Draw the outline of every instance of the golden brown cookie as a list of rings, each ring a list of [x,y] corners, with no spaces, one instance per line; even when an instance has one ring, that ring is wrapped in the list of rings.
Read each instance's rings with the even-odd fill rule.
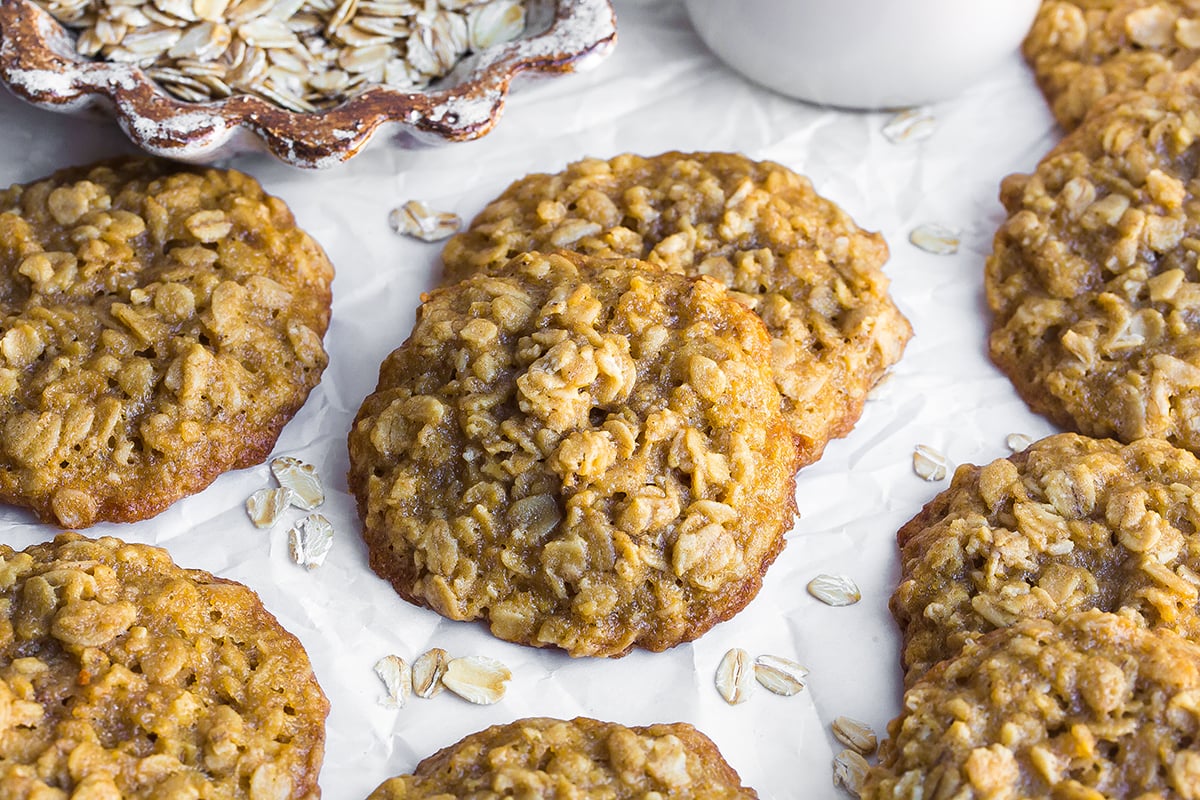
[[[711,740],[687,723],[663,724],[633,728],[581,717],[568,721],[546,718],[531,718],[492,727],[467,737],[422,761],[413,773],[387,780],[367,800],[452,800],[467,797],[480,800],[514,797],[640,799],[649,797],[703,800],[753,800],[759,796],[744,785]]]
[[[1110,98],[1042,160],[1033,175],[1011,175],[1002,184],[1001,197],[1009,216],[996,235],[986,271],[987,300],[993,312],[990,354],[1031,407],[1063,426],[1086,434],[1129,441],[1145,437],[1161,438],[1200,453],[1200,328],[1194,322],[1200,310],[1200,272],[1195,261],[1200,239],[1200,205],[1194,196],[1197,163],[1193,141],[1200,133],[1200,99],[1186,93],[1136,93]]]
[[[181,497],[199,491],[225,471],[257,464],[269,453],[279,433],[317,383],[327,360],[321,341],[329,320],[332,267],[316,243],[296,227],[288,208],[244,174],[146,159],[117,161],[59,172],[45,179],[0,193],[0,500],[32,508],[43,520],[74,529],[102,521],[131,521],[153,516]]]
[[[902,579],[889,604],[904,638],[902,661],[911,683],[937,662],[956,655],[964,645],[991,630],[1031,617],[1057,621],[1072,613],[1092,608],[1121,613],[1144,625],[1167,627],[1189,638],[1200,639],[1200,461],[1189,452],[1151,438],[1128,445],[1063,433],[1042,440],[1020,453],[984,466],[962,465],[950,485],[899,531]]]
[[[1022,49],[1033,69],[1038,83],[1058,121],[1067,131],[1077,127],[1096,103],[1110,94],[1133,90],[1163,90],[1178,82],[1195,82],[1197,69],[1190,69],[1200,56],[1200,3],[1187,0],[1044,0]]]
[[[1168,631],[1146,629],[1122,617],[1094,610],[1067,617],[1059,626],[1047,620],[1028,620],[987,635],[956,658],[936,666],[905,694],[903,714],[890,723],[877,766],[869,771],[861,797],[865,800],[916,800],[934,798],[1026,798],[1030,800],[1073,798],[1188,798],[1200,796],[1200,647]]]
[[[753,161],[736,153],[667,153],[651,158],[625,154],[608,161],[585,159],[556,174],[535,174],[516,181],[477,216],[468,230],[448,241],[443,257],[447,283],[502,264],[523,251],[565,249],[592,255],[643,259],[672,272],[693,276],[708,275],[728,285],[733,296],[760,314],[772,338],[771,361],[789,422],[802,441],[802,463],[817,461],[829,439],[847,435],[861,414],[867,393],[901,355],[912,329],[887,295],[888,280],[881,269],[889,254],[881,235],[861,230],[841,208],[815,193],[809,180],[776,163]]]
[[[657,651],[695,638],[743,608],[759,590],[763,573],[782,548],[793,518],[796,448],[782,414],[769,363],[769,340],[761,322],[714,281],[689,279],[636,263],[577,256],[528,254],[489,274],[481,274],[428,295],[411,337],[382,363],[378,388],[363,402],[350,435],[350,488],[357,498],[372,567],[405,598],[455,620],[487,619],[498,638],[530,645],[561,647],[573,655],[619,656],[636,646]]]
[[[329,708],[300,643],[265,610],[256,595],[243,585],[176,566],[165,550],[108,538],[90,540],[76,534],[61,534],[56,540],[18,552],[0,543],[0,796],[10,800],[64,800],[68,798],[226,798],[230,800],[316,800],[324,746],[324,723]]]

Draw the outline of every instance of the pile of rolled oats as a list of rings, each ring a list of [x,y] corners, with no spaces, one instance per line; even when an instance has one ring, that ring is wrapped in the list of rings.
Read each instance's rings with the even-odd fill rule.
[[[371,86],[381,84],[409,90],[421,89],[450,72],[465,55],[520,36],[526,24],[523,0],[152,0],[35,0],[61,22],[78,32],[77,50],[82,55],[140,66],[168,92],[186,101],[201,102],[249,93],[292,111],[306,112],[329,108]]]

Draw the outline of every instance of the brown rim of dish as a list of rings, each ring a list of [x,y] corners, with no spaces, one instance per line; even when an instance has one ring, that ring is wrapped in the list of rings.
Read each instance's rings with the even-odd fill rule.
[[[70,113],[95,104],[110,110],[131,140],[150,153],[186,161],[204,161],[256,148],[245,134],[256,135],[275,156],[298,167],[323,167],[349,160],[386,124],[400,126],[395,135],[420,142],[465,141],[488,134],[500,116],[513,78],[524,72],[556,74],[573,71],[589,60],[606,56],[616,42],[616,19],[610,0],[530,0],[530,28],[539,32],[529,37],[491,47],[469,57],[446,80],[454,84],[420,93],[377,85],[331,109],[306,113],[288,111],[255,96],[240,95],[200,104],[175,99],[134,65],[84,59],[75,52],[72,35],[48,13],[29,0],[0,0],[0,78],[16,96],[41,107]]]

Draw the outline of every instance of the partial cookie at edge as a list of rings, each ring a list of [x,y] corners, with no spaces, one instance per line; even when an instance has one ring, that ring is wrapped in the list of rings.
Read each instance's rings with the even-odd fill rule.
[[[1192,191],[1197,173],[1193,142],[1200,133],[1200,98],[1181,92],[1159,94],[1135,93],[1106,98],[1081,127],[1064,139],[1030,174],[1006,177],[1000,195],[1009,216],[995,236],[993,253],[986,262],[985,287],[993,317],[988,352],[1030,406],[1063,427],[1091,435],[1128,441],[1148,437],[1160,438],[1200,453],[1200,331],[1194,321],[1200,313],[1200,272],[1196,264],[1200,238],[1200,207]]]
[[[980,466],[960,465],[950,485],[898,531],[902,578],[889,603],[903,638],[902,662],[910,685],[934,664],[957,654],[965,645],[992,630],[1034,617],[1058,621],[1072,613],[1094,608],[1122,614],[1144,626],[1163,627],[1190,638],[1200,638],[1200,461],[1193,454],[1152,438],[1128,445],[1061,433],[1036,442],[1021,453]]]
[[[125,159],[62,171],[44,179],[0,192],[0,265],[4,265],[0,352],[0,499],[31,508],[44,520],[68,527],[86,527],[98,521],[131,521],[153,516],[181,497],[203,489],[222,472],[259,463],[320,378],[327,359],[321,340],[329,321],[332,268],[319,246],[297,227],[284,202],[265,194],[255,180],[234,171],[194,168],[152,159]]]
[[[499,784],[521,786],[542,796],[602,795],[617,800],[642,798],[653,792],[664,798],[686,797],[698,800],[757,800],[757,792],[742,785],[738,774],[729,766],[711,740],[685,722],[632,728],[581,717],[568,721],[546,718],[530,718],[492,727],[468,736],[422,761],[412,773],[387,780],[367,800],[418,800],[457,796],[500,797],[495,787]]]
[[[1200,9],[1193,4],[1160,0],[1044,0],[1022,48],[1026,59],[1033,69],[1039,86],[1059,123],[1067,131],[1078,126],[1092,108],[1109,95],[1134,90],[1162,90],[1196,83],[1200,70],[1193,66],[1200,56]]]
[[[1073,615],[1056,625],[1046,620],[1028,620],[988,634],[956,658],[937,665],[905,694],[903,713],[889,724],[878,765],[869,770],[861,797],[865,800],[915,800],[937,796],[1018,797],[1034,800],[1069,797],[1194,797],[1200,795],[1200,647],[1168,631],[1145,629],[1129,620],[1097,610]]]
[[[325,720],[329,708],[301,644],[280,625],[246,586],[176,566],[164,549],[107,538],[92,541],[76,534],[61,534],[56,540],[18,552],[0,543],[0,702],[5,730],[0,739],[0,796],[10,798],[71,796],[140,798],[219,796],[237,800],[317,800],[317,776],[323,760]]]

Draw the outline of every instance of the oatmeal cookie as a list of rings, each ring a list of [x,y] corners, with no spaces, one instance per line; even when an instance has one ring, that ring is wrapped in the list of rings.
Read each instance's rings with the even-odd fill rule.
[[[377,390],[363,402],[349,437],[351,490],[357,498],[372,567],[405,598],[456,620],[487,619],[498,638],[530,645],[561,647],[573,655],[618,656],[636,646],[658,651],[695,638],[744,607],[760,588],[762,575],[782,548],[794,514],[795,447],[769,367],[769,341],[762,323],[714,281],[668,274],[636,262],[535,253],[427,296],[410,339],[384,361]]]
[[[918,800],[922,798],[1025,798],[1035,800],[1074,798],[1191,798],[1200,796],[1200,647],[1169,631],[1145,629],[1125,618],[1094,610],[1067,617],[1058,625],[1047,620],[1027,620],[985,636],[955,659],[938,664],[905,694],[903,714],[890,723],[877,766],[869,771],[861,796],[865,800]]]
[[[279,433],[316,384],[327,361],[321,340],[329,320],[332,267],[316,243],[296,227],[288,208],[244,174],[146,159],[117,161],[59,172],[45,179],[0,192],[0,492],[1,501],[29,507],[44,520],[72,529],[103,521],[131,521],[153,516],[181,497],[202,490],[222,472],[258,463],[269,453]]]
[[[447,282],[502,265],[515,255],[531,250],[568,249],[591,255],[641,258],[674,273],[714,276],[764,319],[772,339],[772,364],[790,425],[802,439],[802,463],[817,461],[829,439],[846,435],[860,416],[868,392],[901,355],[912,329],[887,294],[888,281],[881,269],[889,254],[882,236],[861,230],[840,207],[815,193],[809,180],[776,163],[753,161],[736,153],[670,153],[648,158],[625,154],[608,161],[585,159],[554,175],[534,174],[515,182],[474,220],[469,229],[448,242],[443,255]]]
[[[10,800],[213,798],[256,800],[316,800],[328,706],[300,643],[283,629],[246,586],[176,566],[163,549],[106,538],[92,540],[70,533],[20,552],[0,543],[0,796]]]
[[[910,682],[987,631],[1028,618],[1059,620],[1071,613],[1092,608],[1121,613],[1144,625],[1167,627],[1193,640],[1200,637],[1200,458],[1160,440],[1144,439],[1129,445],[1061,433],[1039,441],[1022,452],[983,466],[962,465],[949,486],[898,532],[903,575],[889,606],[903,634],[903,661]]]
[[[1030,406],[1062,426],[1090,435],[1130,441],[1145,437],[1158,437],[1200,453],[1200,269],[1200,204],[1194,194],[1198,169],[1193,142],[1200,133],[1200,98],[1186,93],[1134,93],[1104,100],[1084,125],[1063,140],[1030,174],[1006,177],[1000,196],[1010,216],[997,233],[986,270],[987,299],[993,313],[990,354]]]
[[[1195,0],[1044,0],[1022,49],[1057,120],[1068,131],[1079,125],[1096,102],[1111,94],[1133,90],[1160,90],[1195,82],[1200,66],[1192,67],[1200,56],[1200,3]]]
[[[742,785],[739,777],[723,758],[712,741],[690,725],[681,723],[632,728],[582,717],[568,721],[546,718],[531,718],[493,727],[472,735],[422,761],[412,774],[389,779],[374,791],[367,800],[449,800],[466,797],[481,800],[508,797],[601,797],[613,800],[650,798],[693,798],[697,800],[754,800],[759,795]]]

